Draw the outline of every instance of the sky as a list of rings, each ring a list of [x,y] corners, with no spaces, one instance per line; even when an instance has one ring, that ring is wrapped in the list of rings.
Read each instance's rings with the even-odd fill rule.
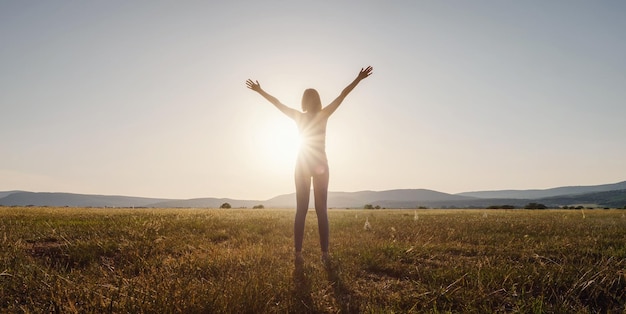
[[[303,89],[316,88],[327,105],[354,79],[362,67],[373,65],[374,73],[355,88],[327,123],[327,148],[330,170],[330,191],[350,191],[422,188],[448,193],[510,189],[541,189],[561,186],[607,184],[626,180],[626,18],[625,1],[196,1],[0,1],[0,191],[62,192],[186,199],[208,197],[260,200],[294,192],[293,174],[298,140],[296,124],[244,85],[246,79],[258,80],[264,89],[289,106],[299,110]]]

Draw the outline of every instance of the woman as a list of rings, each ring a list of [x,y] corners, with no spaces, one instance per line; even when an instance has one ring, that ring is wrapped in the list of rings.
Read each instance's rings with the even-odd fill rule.
[[[302,261],[302,248],[305,220],[309,204],[311,181],[313,182],[315,206],[317,216],[323,263],[329,263],[328,251],[329,247],[329,226],[327,212],[327,200],[329,177],[329,171],[325,148],[325,143],[327,120],[359,82],[372,74],[373,67],[369,66],[360,71],[355,80],[345,88],[337,98],[323,109],[318,92],[314,89],[305,90],[302,99],[302,112],[295,110],[284,105],[277,99],[263,90],[258,81],[247,80],[246,84],[249,89],[257,92],[271,103],[278,109],[296,122],[301,138],[301,145],[296,164],[295,177],[297,207],[294,225],[295,258],[297,263]]]

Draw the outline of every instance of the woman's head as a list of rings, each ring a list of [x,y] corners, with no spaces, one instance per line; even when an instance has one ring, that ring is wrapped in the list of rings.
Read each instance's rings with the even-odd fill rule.
[[[303,94],[302,101],[302,110],[305,112],[316,112],[321,111],[322,107],[321,100],[318,92],[314,89],[306,89]]]

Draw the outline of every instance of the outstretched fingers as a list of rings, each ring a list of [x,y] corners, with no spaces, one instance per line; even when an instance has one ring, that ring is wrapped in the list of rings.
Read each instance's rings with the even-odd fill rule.
[[[359,74],[359,78],[362,79],[363,79],[371,75],[373,70],[373,68],[372,66],[368,66],[364,69],[362,68]]]
[[[246,84],[247,88],[251,89],[255,91],[256,91],[260,89],[260,85],[258,81],[253,81],[250,79],[249,78],[246,82]]]

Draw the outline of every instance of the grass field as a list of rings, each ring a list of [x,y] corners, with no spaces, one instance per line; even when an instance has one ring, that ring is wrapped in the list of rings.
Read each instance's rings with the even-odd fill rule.
[[[213,209],[87,209],[61,208],[0,208],[0,312],[97,312],[208,313],[221,312],[244,313],[360,313],[451,312],[474,313],[505,312],[540,313],[576,313],[597,312],[626,313],[626,210],[549,210],[539,211],[517,210],[330,210],[332,263],[326,268],[320,261],[316,219],[313,211],[309,212],[305,234],[304,265],[294,266],[292,228],[294,212],[289,210]],[[363,230],[366,218],[372,229]]]

